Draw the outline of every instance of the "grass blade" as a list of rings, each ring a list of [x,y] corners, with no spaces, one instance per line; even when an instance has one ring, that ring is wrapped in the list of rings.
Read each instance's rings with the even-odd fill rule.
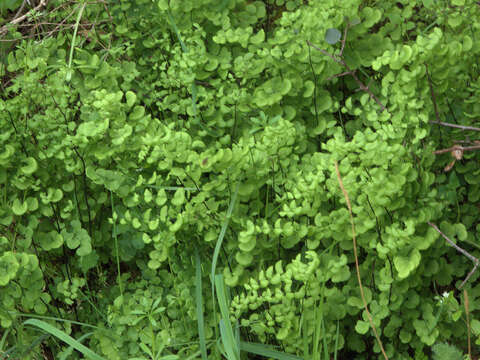
[[[6,342],[6,339],[10,331],[10,330],[8,327],[2,336],[2,339],[0,341],[0,351],[2,351],[4,346]]]
[[[220,325],[220,333],[225,351],[229,360],[240,360],[240,349],[239,344],[235,335],[230,321],[229,314],[227,296],[224,282],[223,275],[220,274],[215,276],[215,282],[217,297],[220,309],[221,316]]]
[[[73,348],[71,345],[58,360],[66,360],[68,356],[70,356],[73,350]],[[83,335],[79,338],[76,340],[81,343],[82,341],[93,334],[93,332],[89,332],[89,333]]]
[[[223,279],[223,275],[220,274],[215,276],[215,283],[217,296],[221,314],[222,319],[230,323],[229,318],[229,314],[227,301],[227,297],[225,289],[225,287]],[[233,334],[233,329],[232,332]]]
[[[180,44],[183,52],[186,53],[188,52],[188,49],[184,42],[183,42],[181,38],[180,33],[172,15],[170,11],[167,11],[167,15],[170,22],[170,24],[179,41]]]
[[[199,336],[200,348],[202,360],[207,360],[206,340],[205,336],[203,307],[202,288],[202,283],[201,262],[199,254],[197,249],[195,256],[196,266],[196,276],[195,287],[196,307],[198,330]]]
[[[339,322],[337,319],[337,323],[336,336],[335,341],[334,356],[334,360],[337,360],[338,345],[339,333]]]
[[[227,322],[221,319],[219,324],[221,337],[224,349],[226,353],[228,360],[240,360],[240,358],[236,356],[237,351],[236,350],[236,345],[234,340],[233,331],[230,322]]]
[[[71,66],[72,64],[74,48],[75,48],[75,42],[78,29],[79,25],[79,23],[83,14],[83,12],[87,3],[85,2],[84,2],[80,9],[80,10],[77,17],[71,44],[69,57],[68,68],[66,76],[66,81],[68,82],[71,80],[72,72]]]
[[[215,342],[217,349],[223,357],[227,358],[227,355],[224,350],[222,342],[220,337],[217,337],[217,341]]]
[[[240,342],[240,347],[242,351],[245,351],[253,354],[275,359],[280,360],[303,360],[303,358],[298,356],[282,352],[275,350],[270,346],[264,344],[248,342],[244,342]]]
[[[329,355],[327,339],[325,335],[323,335],[323,344],[324,356],[325,360],[329,360],[330,359]],[[322,312],[321,326],[322,330],[322,334],[326,334],[325,329],[325,324],[323,316],[323,302],[322,304],[322,309],[321,314]]]
[[[212,262],[211,274],[212,286],[212,296],[213,294],[214,283],[215,277],[215,272],[219,254],[228,225],[231,217],[238,193],[239,182],[236,187],[235,191],[231,199],[224,223],[223,224],[219,235],[217,239],[216,245],[214,251]]]
[[[105,360],[104,358],[98,355],[94,352],[70,336],[64,332],[49,324],[43,321],[36,319],[27,319],[23,324],[27,325],[31,325],[37,327],[46,332],[51,334],[80,352],[89,359],[96,360]]]
[[[105,332],[107,336],[111,332],[107,329],[103,329],[99,327],[85,323],[71,320],[58,318],[54,317],[45,316],[30,314],[11,311],[7,312],[12,315],[24,317],[34,318],[38,319],[49,320],[60,322],[66,322],[95,329],[101,331]],[[109,338],[114,339],[114,336]]]
[[[213,303],[214,301],[213,308],[213,316],[216,320],[215,293],[215,277],[216,267],[220,251],[227,228],[231,217],[238,193],[239,182],[236,187],[235,191],[230,201],[229,208],[228,206],[226,217],[222,226],[219,236],[218,236],[212,260],[210,279],[211,283],[211,288]],[[217,330],[215,330],[217,336]]]

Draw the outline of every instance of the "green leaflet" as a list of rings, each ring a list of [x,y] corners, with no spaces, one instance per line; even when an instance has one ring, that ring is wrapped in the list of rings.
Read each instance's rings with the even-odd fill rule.
[[[0,278],[0,285],[3,286],[7,285],[11,279],[15,278],[15,277],[20,265],[16,258],[14,253],[10,252],[5,252],[0,258],[0,266],[2,270],[2,274]]]
[[[399,278],[401,279],[405,278],[411,274],[418,266],[420,262],[421,256],[417,249],[414,249],[407,253],[403,256],[394,256],[393,262],[398,273]]]
[[[19,216],[24,214],[28,209],[28,205],[26,202],[22,202],[18,199],[15,199],[13,202],[12,206],[12,210],[15,215]]]

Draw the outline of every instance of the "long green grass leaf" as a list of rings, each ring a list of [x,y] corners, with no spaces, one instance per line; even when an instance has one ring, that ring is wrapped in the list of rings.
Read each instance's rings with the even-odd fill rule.
[[[27,325],[31,325],[37,327],[46,332],[56,337],[60,340],[64,342],[80,352],[89,359],[96,360],[105,360],[104,358],[98,355],[94,352],[70,336],[64,332],[49,324],[43,321],[36,319],[27,319],[23,324]]]
[[[235,191],[230,201],[229,208],[228,206],[226,217],[224,221],[216,243],[213,255],[212,261],[210,278],[211,284],[211,293],[214,304],[213,305],[213,315],[214,319],[216,319],[215,294],[215,277],[216,267],[220,251],[227,228],[231,217],[238,193],[239,185],[238,182]]]
[[[330,359],[329,354],[327,339],[328,338],[324,335],[323,336],[323,342],[324,358],[325,360],[329,360]],[[323,302],[322,304],[322,315],[321,324],[322,334],[323,334],[327,333],[325,331],[325,324],[323,316]]]
[[[65,322],[91,328],[108,333],[111,332],[107,329],[103,329],[99,327],[85,323],[71,320],[58,318],[54,317],[44,316],[25,313],[16,312],[12,311],[7,312],[12,315],[24,317],[34,318],[38,319],[49,320],[60,322]]]
[[[4,346],[6,342],[6,339],[10,331],[10,330],[11,329],[7,328],[2,336],[2,339],[0,341],[0,351],[2,351]]]
[[[218,350],[223,357],[227,358],[227,355],[224,350],[222,342],[220,337],[218,337],[217,341],[215,343]]]
[[[270,346],[262,344],[256,343],[246,342],[240,341],[240,349],[253,354],[275,359],[280,360],[303,360],[304,358],[294,355],[282,352],[275,350]]]
[[[337,319],[337,325],[336,334],[335,343],[334,356],[334,360],[337,360],[338,345],[339,333],[339,322]]]
[[[223,275],[220,274],[215,276],[215,282],[217,297],[220,309],[222,319],[230,323],[229,318],[229,313],[227,299],[224,282],[223,279]]]
[[[183,42],[179,31],[175,21],[170,11],[167,11],[167,15],[170,22],[170,24],[179,41],[180,44],[183,52],[186,53],[188,52],[188,49],[184,42]]]
[[[215,284],[217,296],[218,303],[220,308],[221,317],[220,324],[220,333],[225,351],[227,354],[229,360],[240,360],[240,349],[239,344],[235,335],[230,321],[227,297],[225,286],[223,278],[223,275],[220,274],[215,276]]]
[[[201,262],[199,253],[197,248],[195,256],[196,268],[195,294],[196,296],[196,308],[198,329],[200,346],[201,355],[203,360],[207,360],[207,355],[205,334],[204,321],[203,307],[202,286],[202,281]]]
[[[85,2],[84,2],[80,9],[78,14],[77,17],[71,44],[69,57],[68,68],[66,76],[66,81],[69,82],[71,78],[72,74],[72,69],[71,69],[75,44],[76,37],[80,21],[82,17],[85,7],[87,3]]]
[[[223,241],[234,207],[238,193],[239,187],[239,183],[238,183],[231,199],[227,212],[226,217],[223,224],[219,235],[217,239],[216,245],[214,251],[212,262],[211,272],[212,290],[214,285],[215,274],[218,258]]]
[[[221,337],[224,349],[227,355],[227,360],[240,360],[239,356],[237,356],[236,346],[231,325],[229,322],[224,321],[224,319],[221,319],[219,324]]]
[[[74,348],[71,346],[63,353],[64,354],[57,359],[60,360],[66,360],[68,356],[70,356]],[[81,336],[81,337],[76,340],[81,343],[82,341],[93,334],[93,332],[89,332]]]

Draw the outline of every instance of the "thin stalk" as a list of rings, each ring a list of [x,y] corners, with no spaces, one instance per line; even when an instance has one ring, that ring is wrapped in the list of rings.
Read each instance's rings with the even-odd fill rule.
[[[356,235],[352,209],[350,200],[347,192],[344,186],[339,169],[338,163],[339,162],[335,161],[335,168],[338,181],[343,194],[345,198],[350,217],[352,231],[353,247],[355,260],[355,264],[360,293],[366,314],[375,336],[378,344],[385,359],[388,360],[388,357],[383,347],[383,345],[375,326],[370,312],[367,304],[364,292],[360,274],[358,257],[357,250]]]
[[[113,230],[113,234],[115,246],[116,260],[117,264],[118,284],[119,282],[120,293],[123,299],[123,286],[121,278],[120,264],[118,246],[118,242],[116,230],[116,216],[114,208],[113,197],[111,190],[110,192],[111,204],[112,212]]]

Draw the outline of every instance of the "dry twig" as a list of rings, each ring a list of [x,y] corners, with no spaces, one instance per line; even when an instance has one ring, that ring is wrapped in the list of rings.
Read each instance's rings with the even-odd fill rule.
[[[357,250],[356,239],[356,235],[352,209],[349,197],[343,183],[339,169],[338,162],[335,161],[335,168],[338,181],[343,194],[345,198],[350,217],[351,226],[352,230],[353,246],[357,279],[364,308],[373,331],[384,358],[388,360],[388,357],[383,347],[383,345],[375,326],[365,298],[363,287],[360,274],[358,257]]]
[[[480,128],[469,126],[454,124],[441,121],[436,100],[435,94],[432,83],[427,64],[425,64],[427,78],[430,90],[431,97],[434,108],[436,119],[437,120],[429,122],[433,124],[438,124],[443,126],[461,129],[461,130],[480,131]],[[480,146],[477,145],[465,147],[459,145],[455,145],[449,148],[435,151],[434,150],[434,154],[440,154],[450,152],[453,158],[453,159],[444,169],[445,172],[450,171],[453,167],[456,161],[462,159],[464,151],[469,151],[476,150],[480,149]]]
[[[13,18],[13,20],[17,19],[20,15],[24,8],[26,3],[27,3],[27,0],[23,0],[23,1],[20,7],[17,12]]]
[[[371,99],[373,99],[381,109],[381,112],[385,111],[391,115],[386,108],[378,98],[373,93],[370,89],[368,85],[366,85],[360,80],[356,74],[356,70],[352,70],[345,61],[343,57],[343,52],[345,48],[347,33],[351,23],[347,23],[345,28],[343,37],[341,41],[341,47],[340,51],[338,55],[331,54],[325,50],[318,47],[313,44],[307,40],[307,45],[329,57],[335,62],[340,65],[346,69],[346,71],[329,77],[327,80],[347,75],[351,75],[357,83],[359,87],[359,89],[368,93]]]
[[[1,27],[0,30],[0,36],[1,36],[5,35],[8,31],[8,27],[19,23],[23,21],[29,16],[30,12],[40,10],[41,8],[46,6],[48,0],[40,0],[39,4],[34,8],[30,11],[23,15],[18,17],[16,17],[7,24]]]
[[[478,266],[480,261],[475,257],[460,247],[456,244],[450,239],[434,224],[430,222],[427,222],[430,226],[434,228],[443,238],[459,252],[468,258],[473,262],[474,262],[474,266],[473,268],[464,280],[460,286],[459,289],[461,289],[473,274]]]
[[[448,127],[456,128],[464,130],[476,131],[480,131],[480,128],[471,126],[467,126],[455,124],[439,121],[430,121],[430,123],[437,124]]]
[[[456,151],[460,151],[463,155],[463,152],[468,151],[478,150],[480,149],[480,145],[466,146],[454,145],[454,146],[444,149],[434,151],[434,154],[439,154]],[[462,158],[457,155],[453,156],[458,160],[459,160]]]

